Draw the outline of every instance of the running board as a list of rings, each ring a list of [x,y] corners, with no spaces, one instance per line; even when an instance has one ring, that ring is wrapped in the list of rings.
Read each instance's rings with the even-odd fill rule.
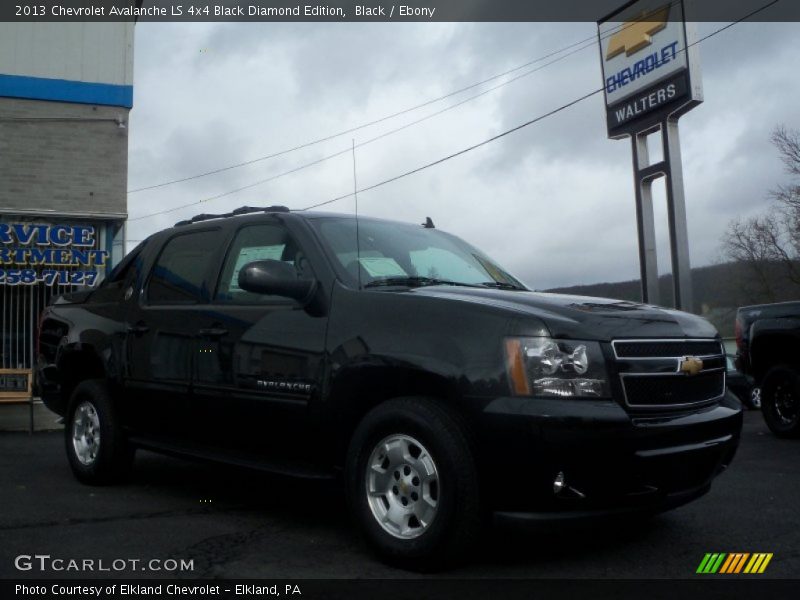
[[[215,452],[203,447],[164,441],[135,436],[131,436],[127,439],[134,446],[159,453],[173,456],[210,462],[222,463],[244,468],[304,479],[321,480],[332,480],[336,478],[336,472],[304,463],[291,461],[278,461],[266,458],[256,459],[247,454],[221,450]]]

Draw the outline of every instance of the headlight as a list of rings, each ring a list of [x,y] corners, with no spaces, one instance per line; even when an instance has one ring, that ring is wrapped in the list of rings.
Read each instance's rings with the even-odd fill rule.
[[[570,397],[587,397],[594,398],[609,397],[609,390],[603,355],[599,343],[587,341],[557,340],[546,337],[532,337],[530,338],[510,338],[505,340],[505,349],[507,372],[512,393],[519,396]]]

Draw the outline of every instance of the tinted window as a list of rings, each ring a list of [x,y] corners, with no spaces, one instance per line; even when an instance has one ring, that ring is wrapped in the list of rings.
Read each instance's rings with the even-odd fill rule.
[[[313,275],[305,255],[282,224],[267,224],[244,227],[238,232],[228,253],[220,278],[216,301],[224,303],[243,303],[290,302],[285,298],[255,294],[244,291],[238,285],[239,271],[247,264],[254,261],[267,259],[283,261],[293,266],[299,279],[313,279]]]
[[[207,301],[209,297],[208,286],[206,276],[220,250],[222,233],[218,231],[204,231],[180,235],[167,242],[153,268],[148,284],[147,299],[150,304],[187,304]]]
[[[137,248],[116,267],[112,271],[109,276],[95,292],[92,297],[95,302],[115,302],[123,299],[125,290],[137,283],[142,266],[142,255],[141,248]]]
[[[137,253],[125,264],[121,264],[120,269],[111,274],[108,280],[108,285],[112,285],[122,283],[129,279],[137,272],[138,272],[141,266],[141,253]]]

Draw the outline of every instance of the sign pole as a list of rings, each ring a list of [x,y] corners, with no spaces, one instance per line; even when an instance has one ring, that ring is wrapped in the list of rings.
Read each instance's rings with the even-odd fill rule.
[[[652,196],[652,184],[653,176],[648,174],[649,161],[646,134],[636,134],[631,136],[633,164],[636,196],[636,214],[638,238],[641,281],[641,292],[643,303],[660,304],[660,293],[658,277],[657,254],[655,231],[655,223]]]
[[[692,288],[687,221],[677,118],[667,118],[662,125],[662,138],[664,161],[666,168],[666,192],[673,281],[673,286],[675,309],[692,311],[693,307]]]

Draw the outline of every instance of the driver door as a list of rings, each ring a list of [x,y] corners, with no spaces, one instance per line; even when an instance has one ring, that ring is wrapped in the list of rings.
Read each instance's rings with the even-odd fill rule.
[[[279,260],[290,264],[301,278],[314,279],[314,273],[302,249],[282,222],[245,224],[236,232],[226,255],[213,299],[199,314],[196,334],[199,344],[193,379],[193,401],[204,422],[206,435],[227,450],[296,459],[303,458],[306,438],[309,434],[308,417],[309,407],[320,392],[318,383],[321,379],[327,317],[310,315],[294,301],[287,298],[256,294],[242,290],[238,284],[238,272],[249,262],[266,259]]]

